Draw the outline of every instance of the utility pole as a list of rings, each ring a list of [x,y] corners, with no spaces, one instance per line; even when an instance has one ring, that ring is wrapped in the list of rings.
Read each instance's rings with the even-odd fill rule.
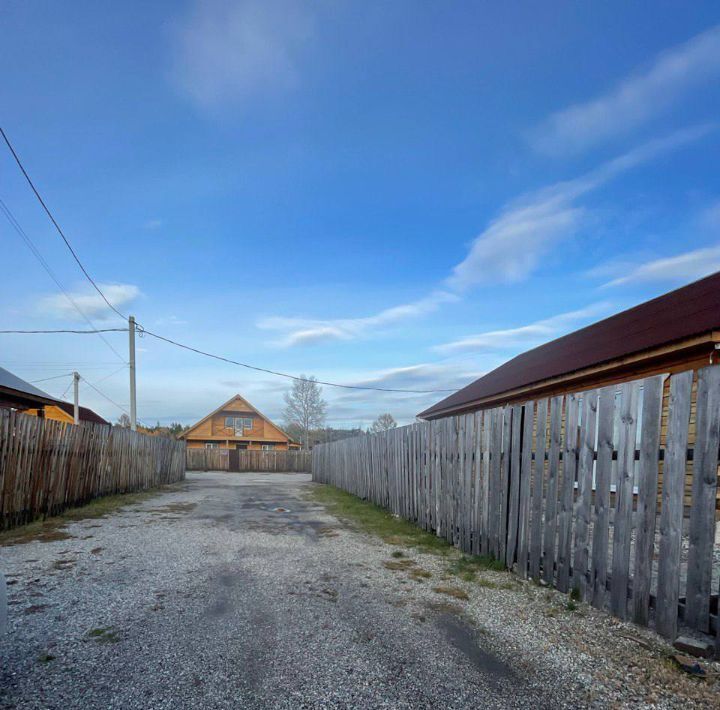
[[[135,336],[136,326],[135,317],[131,315],[128,320],[129,326],[129,362],[130,384],[130,414],[131,430],[136,432],[137,428],[136,386],[136,367],[135,344]]]
[[[73,375],[74,401],[74,424],[78,426],[80,422],[79,411],[79,386],[80,376],[78,372],[74,370]]]

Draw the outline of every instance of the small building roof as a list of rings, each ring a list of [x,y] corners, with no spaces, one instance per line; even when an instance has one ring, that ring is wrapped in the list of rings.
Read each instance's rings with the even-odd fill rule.
[[[106,425],[110,426],[110,423],[92,410],[92,409],[83,406],[79,406],[79,417],[81,422],[87,422]],[[60,402],[55,406],[57,406],[72,417],[74,414],[74,404],[67,402]]]
[[[31,404],[35,403],[61,405],[61,402],[40,389],[18,377],[4,368],[0,367],[0,392],[4,395],[3,399],[15,398],[20,402],[24,404]]]
[[[473,403],[517,389],[654,348],[720,329],[720,272],[711,275],[523,353],[422,412],[417,416],[430,419],[472,409]]]

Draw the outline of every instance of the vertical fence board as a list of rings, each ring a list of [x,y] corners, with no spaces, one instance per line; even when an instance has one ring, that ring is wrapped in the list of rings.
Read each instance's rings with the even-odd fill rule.
[[[720,367],[712,366],[699,370],[697,384],[696,427],[692,475],[692,498],[689,522],[689,542],[685,621],[691,626],[701,631],[709,632],[709,606],[711,591],[713,547],[715,536],[715,514],[717,487],[718,449],[720,442]]]
[[[684,477],[691,404],[692,371],[674,375],[671,379],[667,437],[663,470],[662,503],[660,522],[660,555],[658,565],[658,583],[656,607],[656,624],[658,632],[673,641],[677,631],[678,606],[680,590],[680,559],[683,507]]]
[[[562,485],[560,499],[560,509],[558,522],[557,588],[563,592],[567,592],[569,587],[571,559],[572,519],[574,488],[577,465],[578,409],[579,405],[577,397],[572,394],[566,397],[565,440],[563,455]]]
[[[610,386],[600,389],[598,400],[598,436],[596,470],[595,501],[593,512],[593,530],[591,574],[590,581],[592,585],[592,605],[603,609],[606,598],[608,541],[609,535],[610,491],[613,448],[614,444],[613,425],[615,402],[615,386]]]
[[[590,516],[593,488],[593,476],[597,423],[598,390],[593,390],[584,393],[582,408],[582,421],[580,433],[580,447],[578,455],[578,471],[577,475],[578,487],[574,511],[575,523],[575,548],[573,564],[573,588],[577,590],[583,600],[587,599],[587,591],[589,551],[589,530],[591,520]]]
[[[638,468],[637,529],[635,565],[633,580],[633,618],[635,622],[644,625],[648,623],[655,539],[659,461],[658,456],[660,440],[663,387],[663,376],[656,376],[643,381],[642,435]]]
[[[548,399],[541,399],[537,404],[535,447],[532,476],[531,528],[530,549],[530,577],[536,581],[540,581],[540,568],[542,556],[542,541],[543,491],[547,434]]]
[[[550,424],[550,450],[548,459],[547,486],[545,501],[545,515],[543,541],[543,578],[546,583],[553,585],[556,547],[557,519],[558,478],[560,471],[560,461],[563,403],[563,396],[552,397],[551,403]]]
[[[620,618],[625,619],[627,614],[627,606],[632,525],[634,470],[634,459],[636,442],[637,420],[638,384],[634,382],[622,384],[621,393],[620,418],[617,465],[616,509],[614,523],[611,587],[611,611]]]

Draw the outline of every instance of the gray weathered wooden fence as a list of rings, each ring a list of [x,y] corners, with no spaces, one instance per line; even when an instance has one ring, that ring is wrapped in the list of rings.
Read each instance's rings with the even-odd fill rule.
[[[37,517],[55,514],[72,505],[78,505],[98,496],[135,491],[182,480],[185,472],[184,442],[141,434],[125,429],[94,424],[76,426],[0,409],[0,528],[6,528],[27,522]]]
[[[660,634],[673,639],[681,622],[699,631],[718,633],[718,572],[720,552],[714,538],[720,437],[720,365],[691,372],[653,378],[447,418],[317,446],[313,452],[313,479],[334,485],[376,503],[442,537],[469,553],[493,555],[521,576],[543,581],[565,592],[575,589],[588,603],[644,625],[653,622]]]
[[[227,471],[229,466],[228,449],[212,448],[192,448],[188,447],[186,450],[186,469],[189,471]]]
[[[232,451],[224,449],[187,448],[187,470],[249,472],[310,472],[312,453],[308,451],[282,450],[275,451],[253,450],[238,450]]]

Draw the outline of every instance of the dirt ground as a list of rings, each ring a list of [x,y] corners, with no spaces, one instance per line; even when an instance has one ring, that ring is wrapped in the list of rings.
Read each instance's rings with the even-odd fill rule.
[[[101,518],[76,519],[53,533],[0,546],[0,565],[8,577],[9,631],[0,640],[0,708],[346,708],[717,707],[719,665],[706,663],[707,677],[701,680],[681,672],[670,658],[671,649],[651,632],[621,622],[564,596],[462,556],[454,550],[416,544],[412,538],[373,535],[349,516],[336,517],[326,495],[303,474],[258,474],[192,473],[185,482]]]

